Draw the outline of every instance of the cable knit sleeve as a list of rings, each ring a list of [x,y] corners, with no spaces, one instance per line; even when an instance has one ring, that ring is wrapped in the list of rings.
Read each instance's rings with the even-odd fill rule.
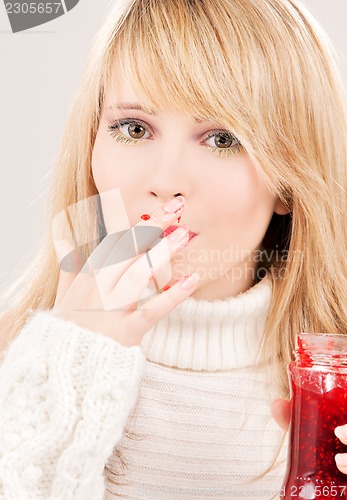
[[[145,357],[140,346],[126,347],[106,336],[83,328],[73,322],[63,320],[52,315],[50,310],[40,310],[31,316],[9,348],[0,367],[0,498],[4,500],[67,500],[71,499],[96,500],[103,498],[105,489],[103,473],[104,466],[123,433],[124,426],[132,408],[137,400],[139,387],[144,371]]]

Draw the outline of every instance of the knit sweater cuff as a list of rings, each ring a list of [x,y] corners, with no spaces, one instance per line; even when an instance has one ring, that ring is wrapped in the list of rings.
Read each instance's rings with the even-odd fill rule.
[[[122,435],[127,418],[138,397],[138,391],[144,368],[145,358],[140,346],[127,347],[104,335],[81,327],[75,323],[56,317],[48,310],[33,313],[10,346],[0,367],[0,476],[4,490],[8,493],[8,498],[24,498],[34,494],[36,498],[78,498],[102,498],[103,482],[103,467]]]

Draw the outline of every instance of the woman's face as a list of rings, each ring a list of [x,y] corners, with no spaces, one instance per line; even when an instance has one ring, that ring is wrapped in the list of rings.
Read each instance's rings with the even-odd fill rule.
[[[179,225],[186,224],[190,230],[198,234],[172,259],[172,279],[169,285],[186,274],[198,272],[200,279],[198,287],[192,296],[211,300],[235,295],[248,289],[255,282],[258,250],[276,207],[276,201],[263,180],[257,173],[246,152],[234,137],[217,123],[207,121],[202,123],[169,110],[153,115],[134,108],[139,102],[130,84],[117,76],[112,95],[106,96],[92,156],[92,172],[97,189],[100,194],[106,229],[110,233],[115,212],[110,204],[102,200],[102,192],[114,189],[119,190],[131,227],[138,222],[142,214],[148,214],[178,194],[182,194],[186,198],[185,207]],[[115,127],[116,120],[125,120]]]

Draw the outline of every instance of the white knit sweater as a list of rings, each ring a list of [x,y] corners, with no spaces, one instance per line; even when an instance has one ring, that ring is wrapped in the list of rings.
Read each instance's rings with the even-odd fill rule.
[[[268,310],[271,291],[269,281],[265,279],[245,293],[233,298],[211,301],[188,298],[146,334],[140,347],[125,347],[107,337],[51,315],[50,311],[35,312],[10,346],[0,368],[0,498],[4,500],[96,500],[117,498],[170,500],[251,498],[268,500],[277,496],[284,474],[287,442],[279,455],[282,463],[260,480],[250,482],[272,463],[282,433],[270,415],[270,402],[278,395],[267,379],[264,364],[254,365],[260,359],[257,354]],[[119,459],[120,452],[126,464]]]

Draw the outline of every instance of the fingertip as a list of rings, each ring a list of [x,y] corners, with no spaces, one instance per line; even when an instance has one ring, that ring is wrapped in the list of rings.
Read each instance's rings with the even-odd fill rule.
[[[271,409],[273,409],[276,411],[283,411],[284,407],[287,411],[289,409],[290,405],[290,401],[286,399],[282,398],[277,398],[271,402]]]
[[[335,436],[339,439],[341,439],[341,427],[336,427],[334,430],[334,432]]]
[[[276,398],[271,404],[271,413],[278,426],[285,431],[287,431],[290,423],[290,401],[282,398]]]
[[[347,429],[346,425],[341,425],[343,426],[338,426],[334,429],[334,433],[337,438],[345,444],[347,443]]]
[[[343,453],[339,453],[335,455],[335,460],[337,467],[342,473],[347,474],[347,454]]]
[[[200,278],[198,273],[192,273],[194,274],[184,276],[184,277],[180,282],[180,288],[184,290],[185,291],[191,291],[196,288]]]
[[[282,403],[284,401],[283,398],[276,398],[276,399],[272,401],[271,406],[272,407],[276,407],[278,403],[279,404]]]

